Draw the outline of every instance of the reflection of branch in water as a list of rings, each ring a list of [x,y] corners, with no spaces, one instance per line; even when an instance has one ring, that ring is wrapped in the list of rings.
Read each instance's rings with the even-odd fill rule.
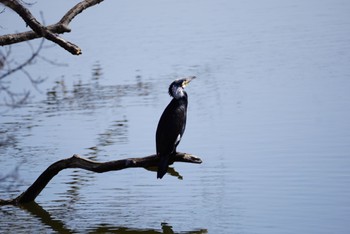
[[[98,60],[93,66],[92,71],[92,80],[97,80],[101,79],[102,75],[103,75],[102,68]]]
[[[171,175],[172,176],[176,177],[180,180],[183,180],[183,176],[177,171],[176,171],[174,167],[170,167],[169,165],[167,173]],[[157,172],[157,169],[159,168],[155,167],[147,167],[149,168],[144,168],[149,171]]]
[[[145,97],[156,94],[152,90],[153,86],[151,82],[143,82],[140,76],[136,76],[136,82],[132,84],[104,85],[99,84],[96,80],[101,78],[102,70],[99,64],[98,67],[94,67],[92,80],[96,82],[85,83],[81,81],[73,85],[72,89],[67,89],[63,80],[59,82],[47,92],[47,101],[46,99],[47,108],[46,112],[53,113],[53,112],[79,110],[91,111],[108,106],[117,107],[123,106],[122,98],[128,97],[139,96]]]
[[[128,121],[124,115],[124,119],[114,121],[113,124],[102,133],[98,134],[98,142],[97,147],[103,146],[102,147],[110,145],[117,143],[124,143],[128,141],[128,136],[127,138],[128,132]]]
[[[122,227],[115,227],[107,225],[100,225],[100,226],[96,228],[91,230],[90,232],[95,233],[108,233],[129,234],[133,233],[138,234],[171,234],[178,233],[173,231],[173,227],[167,223],[161,223],[161,230],[151,229],[146,229]],[[196,229],[198,230],[188,231],[183,231],[180,233],[187,234],[203,234],[207,233],[207,229]]]
[[[35,202],[31,202],[31,203],[21,205],[20,207],[25,210],[27,211],[33,216],[40,218],[41,222],[45,225],[49,226],[52,230],[57,232],[58,233],[76,233],[72,230],[69,230],[69,229],[65,227],[64,223],[60,220],[52,218],[49,212],[48,212]]]
[[[19,173],[19,169],[21,165],[25,163],[25,160],[18,165],[11,171],[5,174],[2,174],[0,171],[0,188],[4,190],[5,191],[11,191],[16,190],[25,182],[21,179],[20,178]]]
[[[42,223],[47,226],[52,230],[58,233],[76,233],[78,230],[72,230],[67,227],[64,222],[58,219],[57,218],[53,219],[51,214],[42,207],[35,202],[32,202],[27,204],[22,205],[19,207],[29,212],[33,216],[39,218]],[[170,234],[174,233],[172,226],[167,223],[161,223],[161,230],[151,229],[134,228],[124,227],[120,227],[107,224],[100,224],[94,227],[89,228],[89,230],[85,230],[86,232],[93,233],[111,233],[128,234],[132,233],[147,234]],[[196,230],[184,232],[180,232],[186,234],[202,234],[207,233],[207,229],[200,229]]]
[[[66,191],[62,191],[62,193],[58,193],[65,198],[69,199],[69,201],[67,204],[72,207],[75,203],[79,201],[81,197],[80,192],[81,188],[91,179],[93,178],[92,174],[86,173],[82,174],[80,170],[73,170],[73,171],[70,175],[71,180],[66,182],[65,182],[69,187]]]

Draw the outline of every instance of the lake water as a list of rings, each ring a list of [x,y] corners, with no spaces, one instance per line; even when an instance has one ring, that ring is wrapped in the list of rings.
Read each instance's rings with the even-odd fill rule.
[[[21,72],[12,75],[10,84],[15,91],[31,90],[31,102],[15,110],[1,105],[0,194],[1,199],[15,197],[23,191],[53,162],[77,154],[93,160],[104,161],[151,155],[155,152],[155,132],[159,117],[170,100],[166,90],[171,81],[182,76],[195,75],[199,77],[187,87],[189,102],[187,129],[178,150],[199,156],[203,161],[201,165],[181,163],[172,165],[182,178],[167,174],[162,180],[156,180],[156,173],[142,169],[130,169],[99,174],[77,169],[65,170],[55,177],[37,198],[37,203],[22,207],[0,206],[0,233],[52,233],[56,232],[75,233],[303,233],[350,233],[350,27],[350,2],[338,0],[254,1],[211,0],[127,1],[104,1],[78,16],[71,23],[72,32],[62,36],[83,48],[83,55],[75,57],[46,41],[42,56],[68,66],[55,66],[40,59],[27,69],[32,77],[48,78],[36,91]],[[37,3],[30,8],[40,20],[39,10],[43,10],[46,25],[55,22],[74,4],[70,1],[65,3]],[[0,16],[1,34],[23,29],[24,25],[16,15],[7,10]],[[11,47],[13,58],[20,60],[31,52],[27,43]]]

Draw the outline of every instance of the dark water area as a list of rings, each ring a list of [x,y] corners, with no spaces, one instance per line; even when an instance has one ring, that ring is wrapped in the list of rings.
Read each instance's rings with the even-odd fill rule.
[[[189,96],[187,128],[178,150],[196,155],[203,160],[202,164],[175,163],[173,167],[179,176],[165,175],[162,180],[156,180],[156,173],[138,168],[99,174],[78,169],[64,170],[55,177],[37,198],[35,203],[20,207],[0,206],[0,233],[279,233],[349,233],[350,201],[350,16],[350,2],[344,1],[231,1],[227,0],[211,1],[141,1],[105,1],[81,14],[71,22],[72,32],[63,36],[83,48],[83,55],[75,57],[58,47],[44,47],[42,55],[66,66],[58,66],[39,60],[27,69],[32,76],[48,79],[36,89],[20,74],[15,74],[7,85],[16,90],[31,90],[30,103],[14,109],[0,105],[0,199],[15,197],[27,188],[51,163],[76,154],[97,161],[106,161],[151,155],[155,153],[155,133],[159,117],[170,100],[167,90],[168,86],[174,79],[191,75],[198,76],[186,89]],[[38,3],[30,7],[37,16],[42,9],[47,24],[55,22],[70,8],[72,3]],[[16,15],[6,11],[0,15],[1,34],[9,33],[10,29],[22,30],[23,25]],[[13,57],[19,58],[29,50],[27,43],[12,48]]]

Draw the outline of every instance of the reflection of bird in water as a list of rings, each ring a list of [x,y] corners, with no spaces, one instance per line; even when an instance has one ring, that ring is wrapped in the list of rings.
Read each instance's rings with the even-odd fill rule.
[[[196,76],[192,76],[186,78],[178,79],[171,83],[169,87],[169,95],[173,97],[173,98],[164,111],[159,121],[156,133],[156,144],[157,154],[160,158],[158,166],[157,178],[162,178],[166,173],[168,168],[168,164],[170,157],[176,153],[176,148],[180,141],[185,129],[186,124],[186,120],[188,100],[187,94],[184,90],[185,86]]]

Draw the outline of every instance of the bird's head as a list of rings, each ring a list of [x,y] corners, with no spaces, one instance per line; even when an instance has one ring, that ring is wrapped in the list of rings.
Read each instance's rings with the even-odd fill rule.
[[[184,96],[185,95],[184,90],[184,89],[191,81],[192,80],[196,78],[195,76],[188,76],[190,77],[181,78],[174,81],[170,84],[169,89],[169,95],[177,99],[178,99]]]

